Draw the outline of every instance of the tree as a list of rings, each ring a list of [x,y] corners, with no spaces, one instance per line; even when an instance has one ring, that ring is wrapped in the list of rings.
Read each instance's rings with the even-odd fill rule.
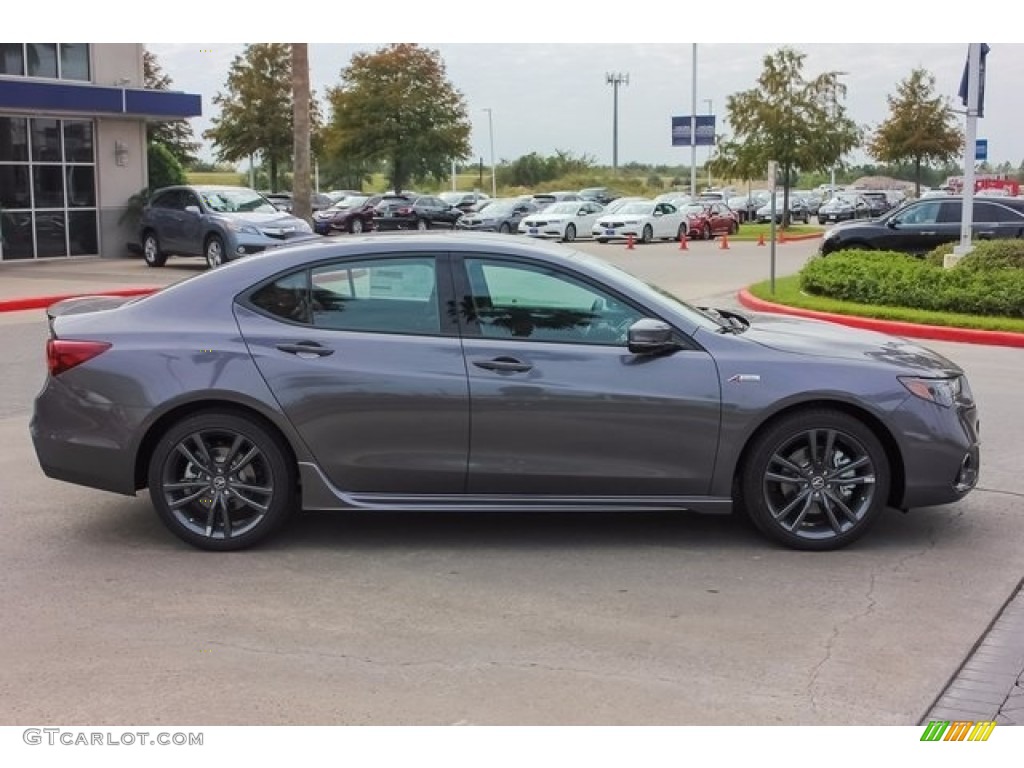
[[[788,221],[789,191],[791,181],[799,171],[824,171],[839,164],[843,156],[860,142],[861,130],[848,116],[839,99],[847,91],[836,72],[826,72],[810,80],[805,79],[802,72],[805,55],[789,48],[783,48],[765,57],[756,88],[730,95],[727,99],[727,119],[735,134],[733,139],[720,141],[716,159],[711,163],[713,172],[720,177],[764,178],[770,161],[777,162],[783,189],[783,224]]]
[[[175,157],[181,166],[189,167],[198,161],[196,154],[201,144],[195,140],[191,125],[187,120],[147,122],[147,143],[160,143]],[[169,90],[173,82],[171,78],[163,72],[156,55],[144,49],[144,87],[148,89]]]
[[[887,96],[890,116],[878,126],[868,146],[870,154],[883,162],[898,163],[912,163],[915,170],[915,194],[920,195],[922,165],[926,163],[949,163],[956,159],[963,146],[963,137],[956,124],[955,116],[946,98],[935,95],[935,77],[922,68],[913,69],[908,78],[899,83],[896,94]]]
[[[212,127],[204,133],[204,137],[214,142],[218,158],[223,161],[238,162],[258,153],[269,166],[271,191],[277,191],[279,167],[291,158],[293,147],[292,67],[290,45],[282,43],[248,44],[242,54],[235,57],[231,65],[226,84],[226,93],[218,93],[212,101],[221,109],[219,116],[212,119]]]
[[[470,126],[464,96],[447,80],[445,66],[439,52],[412,44],[392,44],[373,53],[358,53],[341,73],[341,84],[326,91],[332,114],[325,141],[328,154],[349,157],[367,164],[386,160],[390,187],[400,192],[411,178],[447,179],[453,160],[468,158],[470,153]]]
[[[293,137],[294,149],[293,214],[305,220],[311,219],[311,176],[310,158],[312,129],[310,110],[310,85],[308,55],[308,43],[291,43],[292,65],[292,90],[294,106],[294,124]]]

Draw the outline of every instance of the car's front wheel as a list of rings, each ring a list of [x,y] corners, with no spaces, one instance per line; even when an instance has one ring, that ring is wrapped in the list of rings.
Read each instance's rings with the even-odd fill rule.
[[[574,225],[570,223],[566,227],[563,238],[563,242],[571,242],[575,241],[576,237],[576,229]]]
[[[837,410],[817,408],[789,414],[772,423],[755,438],[746,455],[740,478],[741,504],[756,527],[766,536],[791,548],[818,551],[836,549],[851,543],[865,533],[886,507],[890,481],[890,469],[884,448],[874,432],[857,418]]]
[[[226,261],[224,243],[220,236],[215,234],[208,237],[204,248],[205,259],[209,268],[214,269],[223,265]]]
[[[351,220],[349,227],[349,232],[352,234],[361,234],[364,230],[364,225],[362,219],[356,217]]]
[[[154,232],[148,230],[143,239],[143,255],[145,263],[151,267],[161,267],[165,265],[167,259],[167,255],[161,251],[158,238]]]
[[[649,225],[645,225],[642,231],[640,241],[644,244],[649,244],[653,239],[653,228]]]
[[[422,231],[429,229],[429,222],[423,218],[419,218],[416,223],[417,230]]]
[[[187,417],[171,427],[161,438],[154,449],[148,468],[148,484],[153,505],[164,524],[181,539],[201,549],[225,551],[246,548],[272,534],[285,522],[295,500],[294,472],[278,439],[256,421],[235,414],[209,411]]]

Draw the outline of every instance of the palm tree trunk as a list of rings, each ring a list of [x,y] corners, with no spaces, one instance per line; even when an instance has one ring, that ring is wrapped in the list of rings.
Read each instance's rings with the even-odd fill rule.
[[[311,147],[310,84],[308,54],[308,43],[292,43],[291,47],[292,59],[292,85],[294,109],[294,121],[293,125],[294,145],[293,214],[305,220],[312,220]]]

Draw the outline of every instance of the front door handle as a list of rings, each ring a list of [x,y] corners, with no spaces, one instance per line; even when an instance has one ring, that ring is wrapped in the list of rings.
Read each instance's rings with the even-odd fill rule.
[[[533,367],[532,364],[526,363],[511,357],[498,357],[498,358],[482,360],[473,360],[472,362],[475,366],[486,370],[490,370],[503,373],[507,372],[512,373],[518,373],[530,371]]]
[[[296,355],[300,357],[310,359],[316,357],[323,357],[333,354],[334,350],[323,346],[316,342],[310,341],[299,341],[301,342],[277,344],[277,348],[281,351]]]

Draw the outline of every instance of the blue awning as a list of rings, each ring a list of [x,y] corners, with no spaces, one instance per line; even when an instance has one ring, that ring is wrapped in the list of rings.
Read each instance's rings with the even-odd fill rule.
[[[20,78],[12,79],[0,78],[0,109],[41,111],[97,115],[120,115],[131,117],[173,120],[201,116],[201,95],[172,91],[100,86],[91,84],[43,81]]]

